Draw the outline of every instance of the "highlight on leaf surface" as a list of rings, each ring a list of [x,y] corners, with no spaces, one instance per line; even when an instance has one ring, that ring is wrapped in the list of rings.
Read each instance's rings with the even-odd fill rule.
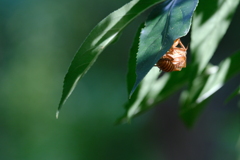
[[[240,57],[240,52],[236,52],[236,53],[222,61],[219,65],[219,66],[215,72],[209,72],[200,76],[196,78],[195,84],[193,89],[191,90],[183,92],[182,96],[181,97],[181,104],[180,115],[185,124],[190,127],[193,125],[197,118],[208,102],[212,95],[216,92],[231,78],[236,75],[240,73],[239,61]],[[216,66],[211,66],[209,68],[215,67]]]
[[[181,102],[180,115],[187,126],[192,126],[204,108],[210,98],[210,96],[218,90],[221,86],[225,84],[225,80],[221,80],[221,83],[215,82],[217,83],[211,82],[209,78],[216,80],[213,76],[209,76],[210,72],[206,74],[206,70],[219,68],[221,66],[211,66],[209,62],[217,48],[221,40],[225,34],[230,24],[231,20],[238,5],[240,1],[232,0],[228,0],[224,1],[220,0],[215,0],[210,3],[207,1],[200,1],[199,5],[197,8],[193,17],[193,22],[191,32],[191,43],[190,47],[191,51],[191,61],[190,73],[189,77],[188,88],[182,93],[181,98]],[[238,67],[232,69],[225,72],[222,67],[222,74],[224,71],[226,75],[227,74],[235,72]],[[227,67],[229,60],[229,58],[224,64],[225,67]],[[210,74],[216,76],[215,71]],[[236,62],[231,62],[232,65]],[[232,58],[231,61],[235,61]],[[218,73],[217,75],[223,75]],[[208,83],[208,86],[205,85]]]

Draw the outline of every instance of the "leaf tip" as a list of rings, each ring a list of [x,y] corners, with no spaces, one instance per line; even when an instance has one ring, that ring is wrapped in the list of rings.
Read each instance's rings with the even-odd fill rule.
[[[130,96],[129,94],[128,99],[131,99],[132,93],[130,93]]]
[[[128,97],[130,100],[133,94],[134,90],[131,90],[130,94],[129,95]]]
[[[56,112],[56,119],[58,119],[60,111],[58,109]]]
[[[130,95],[129,93],[129,98],[130,100],[132,96],[138,85],[137,83],[136,85],[136,81],[132,89],[131,90]]]

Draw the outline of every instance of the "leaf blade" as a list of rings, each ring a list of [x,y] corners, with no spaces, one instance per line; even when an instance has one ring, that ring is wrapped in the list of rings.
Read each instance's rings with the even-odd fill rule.
[[[156,9],[151,13],[146,23],[146,27],[142,31],[142,35],[141,33],[140,40],[139,51],[137,57],[137,71],[136,69],[137,78],[134,86],[131,92],[131,95],[138,85],[145,76],[150,70],[153,66],[169,49],[172,45],[174,40],[187,34],[190,28],[191,24],[191,19],[194,11],[198,3],[198,0],[168,0],[158,5]]]
[[[201,1],[193,17],[192,33],[191,40],[192,38],[191,45],[192,57],[194,64],[193,66],[197,66],[193,70],[199,75],[205,68],[216,50],[218,45],[225,34],[229,26],[234,12],[239,4],[239,0],[229,0],[223,1],[219,0],[215,0],[210,4],[206,1]]]
[[[78,51],[72,61],[64,80],[63,91],[58,108],[58,112],[62,106],[66,101],[71,94],[81,77],[86,73],[96,60],[99,54],[118,36],[119,32],[131,22],[134,18],[147,9],[154,5],[163,1],[164,0],[147,0],[149,1],[141,0],[133,0],[128,3],[105,18],[93,29],[85,40],[80,47]]]
[[[139,43],[139,39],[140,33],[143,27],[144,27],[144,23],[142,23],[139,27],[136,34],[130,50],[128,65],[127,82],[128,95],[130,99],[130,96],[131,90],[135,82],[136,78],[136,72],[135,74],[136,67],[136,63],[137,51]]]
[[[231,78],[236,75],[240,73],[239,62],[240,56],[240,52],[236,52],[236,53],[221,62],[217,71],[209,75],[203,83],[205,85],[202,85],[199,93],[196,98],[191,98],[183,105],[182,106],[180,111],[180,115],[186,125],[190,127],[193,125],[196,119],[203,108],[211,96],[217,91]],[[195,112],[194,117],[191,113]],[[189,115],[192,115],[190,119]]]
[[[217,68],[209,66],[209,61],[213,55],[218,45],[226,32],[229,25],[231,21],[231,18],[239,3],[239,1],[231,0],[222,1],[220,0],[215,0],[210,3],[207,1],[200,1],[199,5],[193,17],[193,21],[191,39],[191,45],[190,47],[192,55],[191,73],[189,79],[189,89],[183,92],[181,98],[181,102],[180,115],[187,126],[192,126],[197,118],[204,107],[203,103],[207,104],[209,97],[219,89],[223,84],[218,83],[219,86],[210,87],[213,89],[209,91],[209,86],[205,86],[207,81],[210,85],[209,78],[213,74],[217,73],[210,73],[206,74],[206,70]],[[221,81],[225,83],[222,79]],[[232,75],[226,75],[231,76]]]

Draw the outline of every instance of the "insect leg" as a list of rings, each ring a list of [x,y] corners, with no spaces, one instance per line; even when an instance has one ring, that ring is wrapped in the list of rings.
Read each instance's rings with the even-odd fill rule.
[[[186,49],[185,47],[180,40],[179,38],[179,43],[182,48],[186,50],[189,48],[187,47]]]

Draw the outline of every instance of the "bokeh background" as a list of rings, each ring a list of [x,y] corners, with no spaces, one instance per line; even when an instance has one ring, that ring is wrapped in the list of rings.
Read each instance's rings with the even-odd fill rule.
[[[168,100],[141,116],[135,119],[129,124],[115,126],[114,121],[124,113],[123,106],[127,99],[126,79],[128,52],[138,25],[143,21],[147,14],[143,14],[126,28],[118,42],[112,45],[106,49],[83,79],[79,83],[72,95],[62,109],[58,120],[54,117],[61,95],[63,79],[70,63],[77,49],[91,30],[97,23],[111,12],[125,4],[129,0],[118,0],[112,1],[104,0],[98,1],[78,0],[40,0],[0,0],[0,130],[0,160],[84,160],[194,160],[233,160],[240,159],[240,140],[238,144],[240,132],[240,112],[238,106],[239,96],[225,105],[224,99],[239,85],[240,75],[232,79],[219,91],[215,95],[200,117],[193,129],[186,129],[178,116],[178,100],[180,92],[176,93]],[[235,51],[240,50],[240,20],[240,8],[239,6],[229,29],[212,59],[212,64],[217,64]],[[184,44],[189,43],[189,35],[183,39]]]

